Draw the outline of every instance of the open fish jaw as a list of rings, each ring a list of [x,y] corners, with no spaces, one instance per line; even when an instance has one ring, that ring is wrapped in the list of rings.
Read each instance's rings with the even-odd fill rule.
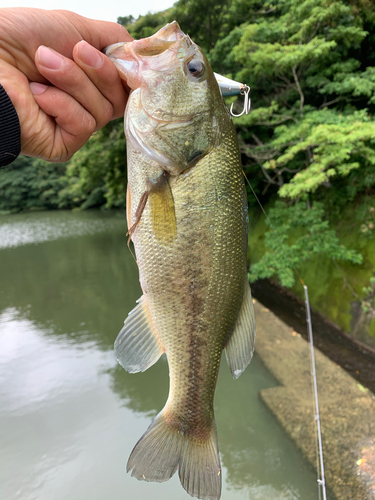
[[[183,33],[176,20],[162,28],[151,37],[131,42],[120,43],[109,46],[105,50],[106,55],[114,62],[120,74],[124,79],[133,91],[141,85],[143,73],[148,70],[161,71],[165,74],[173,71],[178,63],[175,56],[181,51],[180,55],[187,54],[192,45],[190,38]],[[193,49],[189,52],[193,53]]]

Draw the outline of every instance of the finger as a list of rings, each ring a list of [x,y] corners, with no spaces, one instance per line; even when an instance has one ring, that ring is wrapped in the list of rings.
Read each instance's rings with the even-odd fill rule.
[[[113,118],[117,118],[123,115],[129,92],[125,90],[117,70],[113,63],[109,58],[86,42],[81,40],[74,48],[73,53],[74,60],[86,74],[106,99],[112,104],[113,110]]]
[[[68,94],[91,114],[96,121],[96,130],[101,128],[113,118],[113,109],[112,105],[102,94],[81,68],[73,61],[47,47],[40,46],[37,51],[35,57],[35,62],[38,69],[42,75],[46,78],[56,87]]]
[[[34,95],[34,99],[40,108],[47,116],[43,115],[46,127],[39,127],[38,140],[41,145],[37,155],[53,161],[67,161],[81,147],[85,144],[95,130],[96,122],[92,115],[70,95],[57,88],[34,82],[30,82],[30,87]]]
[[[91,45],[100,50],[111,44],[130,41],[134,40],[124,27],[118,23],[113,22],[89,19],[73,12],[57,10],[51,12],[57,16],[57,17],[62,15],[68,19],[75,29],[80,34],[81,38],[87,41]]]

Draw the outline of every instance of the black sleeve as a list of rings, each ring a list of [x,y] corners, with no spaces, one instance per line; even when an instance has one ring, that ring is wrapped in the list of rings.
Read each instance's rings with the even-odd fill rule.
[[[14,161],[20,153],[21,149],[21,135],[19,119],[16,111],[8,95],[0,84],[0,167],[7,165]]]

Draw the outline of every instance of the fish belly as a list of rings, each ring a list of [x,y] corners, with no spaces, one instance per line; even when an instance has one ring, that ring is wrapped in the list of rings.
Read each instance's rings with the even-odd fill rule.
[[[221,353],[232,330],[242,302],[246,272],[246,249],[247,203],[244,191],[243,177],[236,150],[223,146],[214,150],[195,165],[170,181],[174,201],[177,233],[172,243],[163,244],[154,236],[151,220],[150,207],[146,206],[133,237],[140,274],[141,285],[154,329],[167,355],[170,371],[170,392],[167,408],[173,423],[185,432],[194,434],[207,432],[212,426],[212,404]],[[130,167],[129,181],[132,204],[132,216],[134,220],[138,201],[145,190],[147,179],[157,176],[161,167],[133,150],[129,152]]]

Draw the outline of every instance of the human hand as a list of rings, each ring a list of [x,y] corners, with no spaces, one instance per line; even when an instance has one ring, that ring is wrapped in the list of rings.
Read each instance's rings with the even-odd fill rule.
[[[37,9],[11,8],[0,10],[0,82],[11,99],[19,117],[21,128],[21,153],[28,156],[35,156],[51,161],[67,161],[90,137],[97,130],[113,119],[123,115],[128,93],[124,88],[115,66],[100,50],[113,43],[133,40],[124,27],[116,23],[92,20],[68,11],[49,11]]]

